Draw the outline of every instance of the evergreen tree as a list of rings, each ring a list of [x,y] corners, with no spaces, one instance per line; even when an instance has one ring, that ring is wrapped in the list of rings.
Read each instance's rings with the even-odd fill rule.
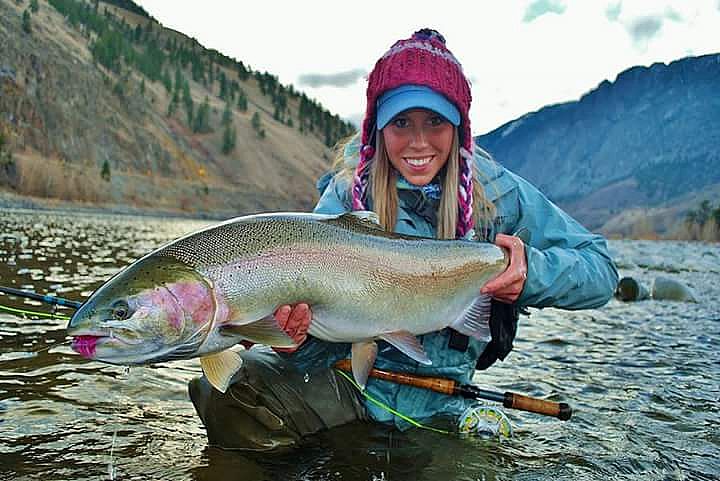
[[[265,131],[263,127],[262,126],[260,116],[258,112],[256,111],[253,115],[251,119],[251,124],[252,128],[256,131],[257,135],[261,138],[265,138]]]
[[[30,3],[30,9],[32,13],[36,13],[39,11],[39,7],[38,0],[31,0]]]
[[[247,97],[243,89],[241,87],[238,92],[238,98],[237,105],[239,110],[245,113],[248,109],[248,102]]]
[[[165,69],[164,68],[162,75],[162,82],[168,94],[171,94],[173,90],[172,87],[173,87],[172,80],[167,70]]]
[[[333,147],[334,143],[333,135],[331,127],[329,123],[328,122],[325,126],[324,132],[325,136],[325,145],[329,147]]]
[[[190,93],[188,81],[184,81],[182,86],[183,90],[182,99],[186,111],[188,127],[193,125],[194,103]]]
[[[229,96],[229,100],[232,102],[236,101],[235,100],[236,94],[239,89],[239,85],[237,81],[233,79],[230,83]]]
[[[228,87],[227,80],[225,74],[221,71],[219,76],[219,80],[220,86],[219,96],[222,100],[226,100],[226,99],[228,95]]]
[[[180,68],[178,67],[175,72],[175,80],[174,84],[176,91],[178,91],[183,87],[184,81]]]
[[[228,101],[225,105],[225,109],[223,113],[222,121],[222,125],[225,126],[229,125],[232,121],[232,111],[230,103],[230,101]]]
[[[102,165],[101,172],[101,178],[105,181],[109,182],[111,178],[110,164],[109,163],[107,159],[105,159]]]
[[[259,131],[261,127],[261,120],[258,112],[256,111],[253,115],[251,119],[251,125],[254,130]]]
[[[168,106],[168,110],[167,114],[170,118],[176,111],[180,100],[179,95],[179,93],[176,89],[173,93],[171,100]]]
[[[198,109],[193,122],[192,127],[193,132],[198,133],[206,133],[211,131],[209,121],[210,111],[209,100],[207,96],[206,96],[204,101]]]
[[[223,134],[223,138],[222,151],[224,154],[228,154],[234,150],[236,143],[237,132],[234,125],[230,121],[225,127]]]
[[[141,96],[144,96],[145,92],[145,79],[143,78],[141,79],[140,88],[140,92]]]
[[[188,127],[192,127],[193,123],[194,115],[194,105],[191,100],[191,102],[189,103],[185,103],[185,108],[187,120]]]
[[[28,34],[30,34],[32,29],[31,24],[30,12],[26,9],[23,13],[22,18],[22,29]]]

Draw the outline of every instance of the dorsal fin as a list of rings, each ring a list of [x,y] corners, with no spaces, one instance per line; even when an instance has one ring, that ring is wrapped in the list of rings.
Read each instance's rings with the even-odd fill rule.
[[[345,216],[349,216],[354,218],[358,220],[365,225],[374,228],[378,229],[382,229],[380,222],[379,216],[373,211],[365,210],[360,211],[353,211],[342,215]]]

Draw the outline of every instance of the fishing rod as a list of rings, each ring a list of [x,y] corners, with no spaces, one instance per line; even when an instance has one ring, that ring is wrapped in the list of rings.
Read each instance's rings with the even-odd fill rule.
[[[573,409],[566,403],[559,403],[531,397],[511,392],[501,393],[482,389],[470,384],[460,384],[454,380],[445,378],[420,376],[407,373],[392,372],[373,368],[369,373],[370,377],[430,390],[440,393],[453,396],[459,396],[469,399],[481,399],[502,403],[504,407],[555,417],[564,421],[570,419]],[[335,364],[336,368],[348,372],[352,371],[350,359],[342,359]]]
[[[8,287],[0,286],[0,292],[7,294],[39,301],[49,304],[67,307],[74,309],[78,309],[82,304],[82,302],[75,301],[59,297],[38,294],[31,292]]]
[[[562,420],[569,420],[572,414],[572,408],[566,403],[559,403],[531,397],[511,392],[502,393],[483,389],[470,384],[460,384],[451,379],[413,375],[408,373],[391,372],[373,368],[368,375],[375,378],[425,389],[448,395],[459,396],[470,399],[482,399],[502,403],[504,407],[555,417]],[[37,293],[1,286],[0,292],[7,294],[31,299],[50,304],[64,306],[77,310],[83,303],[59,297],[36,294]],[[345,359],[337,362],[334,367],[344,371],[352,372],[351,360]]]

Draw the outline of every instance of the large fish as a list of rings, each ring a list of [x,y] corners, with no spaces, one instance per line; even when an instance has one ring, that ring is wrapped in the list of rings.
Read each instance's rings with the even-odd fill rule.
[[[489,340],[489,298],[478,293],[483,285],[506,268],[508,260],[503,250],[490,243],[428,239],[383,232],[373,212],[358,212],[336,216],[298,213],[256,215],[237,218],[186,236],[161,247],[122,270],[92,294],[71,319],[67,332],[74,337],[72,348],[85,357],[113,364],[135,365],[198,357],[209,381],[223,393],[243,360],[231,347],[244,340],[280,347],[293,346],[292,340],[279,329],[272,314],[280,304],[309,303],[313,317],[308,333],[324,341],[352,343],[352,368],[357,382],[364,386],[377,353],[376,339],[387,341],[412,358],[424,364],[432,364],[415,336],[449,327],[475,338]]]

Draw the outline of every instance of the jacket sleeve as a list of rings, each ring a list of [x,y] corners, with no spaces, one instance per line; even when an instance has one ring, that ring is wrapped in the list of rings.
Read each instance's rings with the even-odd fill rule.
[[[515,232],[525,227],[532,235],[526,245],[528,272],[526,283],[518,301],[520,305],[539,307],[557,307],[567,309],[595,308],[604,305],[613,295],[618,279],[618,274],[607,247],[607,242],[602,236],[592,233],[554,204],[529,182],[510,172],[506,171],[517,183],[518,189],[517,197],[519,217]]]
[[[313,211],[314,213],[327,214],[342,214],[351,210],[351,204],[349,198],[347,182],[340,179],[337,174],[328,181],[324,175],[318,182],[318,187],[321,192],[321,197]]]

